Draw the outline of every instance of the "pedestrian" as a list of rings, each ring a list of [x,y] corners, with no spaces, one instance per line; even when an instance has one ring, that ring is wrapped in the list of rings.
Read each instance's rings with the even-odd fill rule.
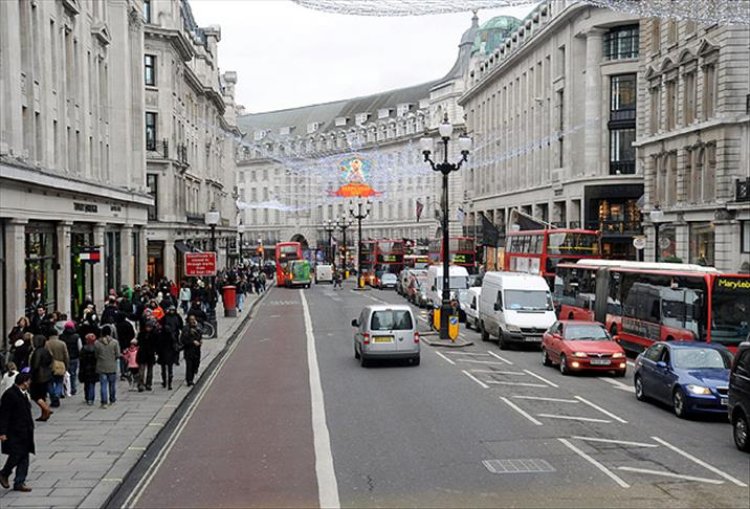
[[[0,381],[0,397],[8,389],[14,385],[16,376],[19,372],[15,363],[9,361],[6,366],[7,370]]]
[[[157,350],[158,356],[158,360],[161,370],[162,387],[172,390],[173,372],[173,367],[176,363],[178,359],[179,353],[178,345],[183,327],[183,322],[182,317],[178,314],[175,306],[170,306],[163,320],[161,332],[158,336]]]
[[[258,277],[260,284],[260,288],[263,293],[266,291],[266,285],[267,281],[265,273],[261,272],[260,272],[258,276]]]
[[[100,321],[100,325],[108,324],[112,324],[116,322],[116,317],[119,312],[118,305],[117,307],[116,297],[111,295],[108,300],[101,315]]]
[[[82,347],[82,342],[80,337],[76,331],[75,323],[69,320],[65,322],[63,333],[59,337],[66,345],[69,358],[68,371],[70,375],[70,392],[72,396],[77,394],[77,375],[79,364],[80,350]]]
[[[79,363],[79,370],[78,379],[84,386],[84,394],[86,403],[90,406],[94,404],[95,400],[95,387],[96,383],[99,379],[96,367],[97,362],[95,345],[96,339],[96,334],[90,333],[84,337],[85,343],[80,352]]]
[[[117,364],[121,354],[119,343],[112,338],[113,330],[113,326],[109,324],[105,324],[102,328],[100,338],[95,342],[96,364],[96,371],[99,377],[101,401],[101,407],[106,408],[116,402]]]
[[[93,303],[89,303],[84,309],[80,320],[78,332],[80,336],[85,338],[87,334],[92,333],[98,336],[99,330],[99,321],[95,306]]]
[[[31,376],[26,373],[18,373],[15,378],[15,385],[0,396],[0,441],[2,453],[8,455],[5,465],[0,471],[0,485],[6,489],[10,488],[9,477],[11,473],[15,468],[15,476],[13,486],[14,491],[25,492],[33,491],[25,482],[28,472],[30,460],[30,454],[35,454],[34,433],[34,425],[28,393],[31,383]]]
[[[51,354],[45,347],[46,337],[42,335],[35,335],[33,338],[33,344],[34,348],[29,362],[31,378],[30,395],[32,400],[35,401],[42,411],[41,416],[36,420],[42,422],[47,421],[53,413],[46,401],[49,385],[52,379],[52,365],[53,359]]]
[[[136,333],[133,324],[128,320],[126,316],[121,313],[119,313],[116,319],[115,327],[116,337],[120,346],[120,350],[124,352],[129,347],[132,340],[135,339]],[[120,380],[127,380],[128,368],[123,359],[120,366]]]
[[[190,287],[184,281],[181,288],[179,292],[179,303],[180,307],[186,316],[192,299],[192,293]]]
[[[194,379],[197,374],[199,368],[201,355],[202,337],[200,329],[198,327],[197,317],[193,315],[188,317],[188,322],[182,333],[181,341],[184,353],[186,368],[186,373],[185,378],[187,386],[192,386],[194,383]]]
[[[33,348],[32,344],[33,336],[32,332],[26,332],[21,339],[16,340],[13,345],[12,358],[19,371],[21,371],[29,366],[29,361]]]
[[[45,346],[52,356],[52,378],[49,391],[50,395],[51,405],[54,408],[60,406],[60,398],[63,397],[63,382],[65,374],[68,370],[69,362],[69,354],[65,343],[59,339],[54,328],[48,327],[46,332],[47,338]]]
[[[18,320],[16,325],[12,328],[8,335],[9,344],[14,345],[18,340],[23,339],[24,334],[31,332],[31,329],[29,319],[25,316],[21,316]]]
[[[128,348],[123,351],[122,356],[125,362],[127,373],[126,377],[129,383],[129,390],[131,391],[136,390],[139,371],[139,368],[137,360],[138,348],[138,343],[137,339],[132,339]]]
[[[139,347],[137,355],[137,360],[139,367],[139,376],[138,391],[143,392],[144,390],[151,391],[153,380],[153,367],[155,363],[155,354],[157,342],[157,337],[159,333],[156,320],[152,318],[145,322],[143,328],[139,333],[137,338]]]
[[[243,276],[238,282],[236,287],[237,305],[238,312],[242,312],[242,308],[244,303],[246,290],[247,290],[247,285]]]
[[[46,308],[43,304],[39,304],[36,308],[36,313],[32,317],[30,323],[30,331],[34,334],[42,334],[44,325],[46,320]]]

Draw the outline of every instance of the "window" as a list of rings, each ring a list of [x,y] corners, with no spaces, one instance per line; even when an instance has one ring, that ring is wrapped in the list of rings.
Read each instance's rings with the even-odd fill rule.
[[[635,140],[636,132],[635,128],[627,129],[615,129],[610,131],[610,174],[635,174],[635,149],[632,144]]]
[[[145,23],[152,23],[152,11],[151,0],[143,0],[143,15]]]
[[[741,221],[741,253],[750,253],[750,221]]]
[[[661,127],[661,106],[660,102],[661,98],[661,87],[657,85],[650,89],[650,134],[656,134]]]
[[[703,118],[706,119],[712,118],[714,114],[715,98],[715,67],[712,63],[711,65],[706,65],[703,70]]]
[[[715,266],[715,242],[714,229],[712,224],[708,222],[701,223],[691,223],[689,228],[690,242],[690,258],[689,262],[701,265]]]
[[[156,86],[156,56],[148,54],[144,56],[144,71],[145,85],[150,86]]]
[[[611,91],[610,110],[613,112],[624,110],[635,110],[637,97],[636,82],[636,74],[628,74],[624,75],[611,76]]]
[[[610,30],[604,37],[604,55],[606,60],[613,60],[637,58],[639,53],[639,29],[638,25],[627,25],[629,26],[616,27]]]
[[[153,205],[148,207],[148,220],[153,221],[157,220],[158,206],[158,176],[155,174],[147,174],[147,178],[146,183],[148,190],[148,194],[152,197],[154,201]]]
[[[152,112],[146,112],[145,116],[146,120],[146,133],[146,149],[149,151],[156,151],[156,138],[157,140],[156,126],[157,114]]]
[[[676,80],[671,80],[666,83],[666,90],[667,94],[666,101],[666,117],[667,122],[666,129],[671,130],[675,128],[677,116],[677,93]]]
[[[684,75],[684,103],[683,108],[685,125],[690,125],[696,118],[695,112],[696,101],[695,72],[689,72]]]

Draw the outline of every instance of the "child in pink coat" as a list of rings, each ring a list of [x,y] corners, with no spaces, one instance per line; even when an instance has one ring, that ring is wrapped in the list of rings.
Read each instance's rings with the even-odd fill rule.
[[[122,357],[125,359],[128,371],[127,377],[129,382],[129,390],[133,392],[136,388],[136,383],[138,378],[139,366],[137,361],[138,347],[138,343],[137,339],[132,339],[128,348],[122,353]]]

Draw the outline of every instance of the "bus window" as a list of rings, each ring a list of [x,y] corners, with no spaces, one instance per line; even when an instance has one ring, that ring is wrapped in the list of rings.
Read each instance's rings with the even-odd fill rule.
[[[746,278],[733,278],[722,276],[715,279],[713,286],[712,321],[711,334],[711,340],[726,345],[736,345],[747,339],[750,329],[750,281]]]

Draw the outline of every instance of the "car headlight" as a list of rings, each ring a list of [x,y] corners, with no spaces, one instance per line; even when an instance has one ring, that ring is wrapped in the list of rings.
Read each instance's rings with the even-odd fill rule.
[[[507,328],[509,332],[521,332],[521,331],[520,327],[511,324],[507,324]]]
[[[621,358],[625,356],[624,354],[620,352],[617,352],[612,355],[612,358]]]
[[[688,391],[689,391],[694,394],[701,395],[710,395],[711,393],[710,389],[706,387],[701,386],[692,384],[688,384],[687,387]]]
[[[583,358],[588,356],[586,353],[582,352],[574,352],[573,355],[575,357]]]

